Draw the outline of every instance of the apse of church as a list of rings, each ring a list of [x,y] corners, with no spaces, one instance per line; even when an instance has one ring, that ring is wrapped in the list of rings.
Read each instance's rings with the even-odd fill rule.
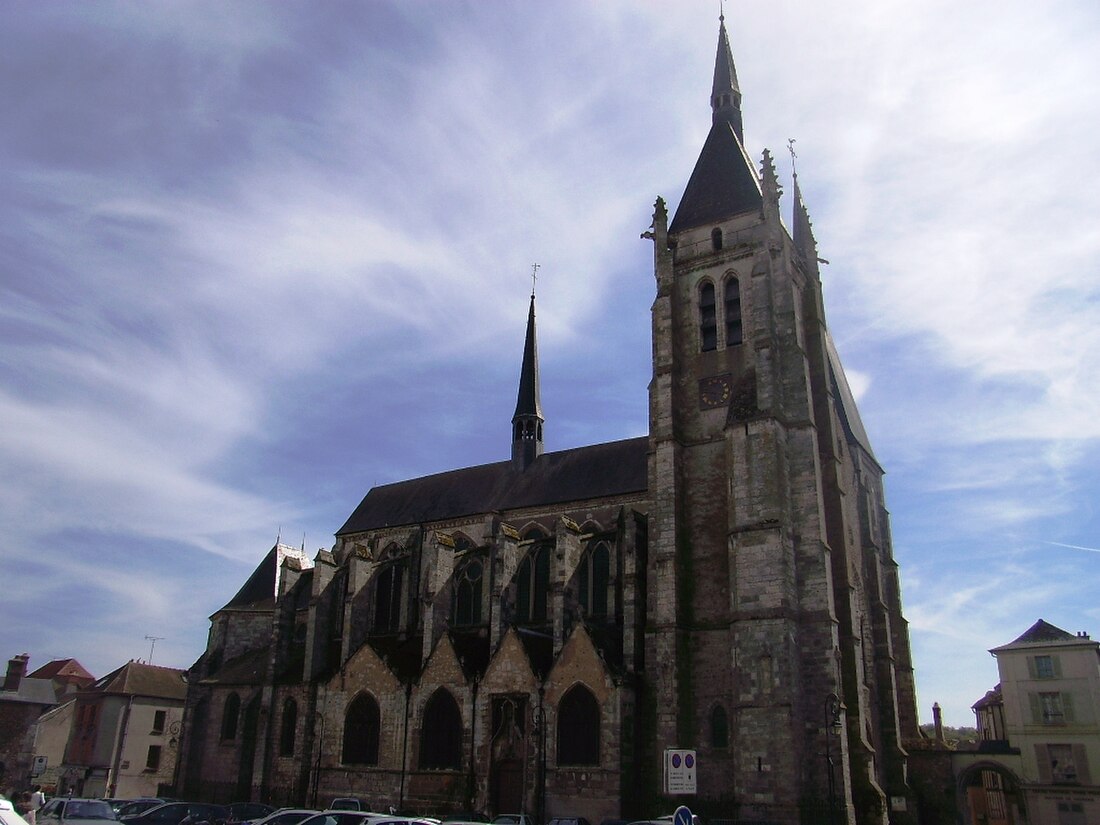
[[[639,278],[638,289],[653,289],[649,436],[546,453],[539,384],[535,295],[531,294],[514,419],[510,459],[373,488],[315,558],[278,543],[212,622],[207,652],[192,666],[177,793],[188,798],[324,806],[335,797],[355,796],[375,810],[525,812],[535,817],[646,818],[670,812],[682,800],[707,818],[877,823],[914,821],[903,743],[918,735],[912,669],[879,467],[825,321],[817,248],[796,179],[791,233],[780,220],[781,189],[768,151],[756,166],[743,146],[741,94],[723,19],[711,97],[712,127],[674,217],[658,198],[648,233],[654,249],[654,281]],[[686,799],[663,793],[665,749],[690,747],[698,754],[697,793]]]

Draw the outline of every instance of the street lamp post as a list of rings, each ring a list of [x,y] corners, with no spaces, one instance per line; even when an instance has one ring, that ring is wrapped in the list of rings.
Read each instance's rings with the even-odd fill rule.
[[[833,734],[839,735],[842,729],[842,721],[841,716],[844,706],[836,693],[829,693],[825,701],[825,749],[829,802],[829,819],[830,825],[836,825],[836,788],[833,757],[831,747],[831,738]]]

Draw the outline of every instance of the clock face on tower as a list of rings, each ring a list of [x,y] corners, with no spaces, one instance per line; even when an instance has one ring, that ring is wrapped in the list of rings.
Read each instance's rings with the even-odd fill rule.
[[[720,376],[714,376],[700,380],[699,389],[700,407],[704,409],[714,408],[727,405],[731,396],[731,376],[728,374]]]

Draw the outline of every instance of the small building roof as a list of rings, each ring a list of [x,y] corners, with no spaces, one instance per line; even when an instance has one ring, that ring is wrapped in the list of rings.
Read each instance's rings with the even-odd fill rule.
[[[131,661],[111,672],[94,683],[86,692],[169,699],[182,701],[186,698],[187,685],[184,680],[185,670],[150,665],[141,662]]]
[[[49,679],[44,679],[28,677],[22,677],[17,690],[0,690],[0,702],[13,702],[51,706],[58,703],[53,684]]]
[[[74,658],[67,658],[54,660],[40,667],[30,674],[28,678],[46,679],[64,682],[91,684],[96,678],[88,671]]]
[[[1063,630],[1043,620],[1039,620],[1020,636],[1011,642],[992,649],[990,652],[994,654],[1001,652],[1023,647],[1074,644],[1090,644],[1094,646],[1100,644],[1090,639],[1087,634],[1076,635]]]

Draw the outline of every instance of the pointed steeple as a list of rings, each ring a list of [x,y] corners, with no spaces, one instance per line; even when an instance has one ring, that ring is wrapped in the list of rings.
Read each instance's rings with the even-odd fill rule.
[[[806,259],[816,263],[817,256],[817,246],[806,206],[802,197],[796,172],[793,176],[794,201],[793,210],[793,239],[795,247]]]
[[[517,470],[523,470],[543,453],[543,419],[540,400],[540,389],[535,322],[535,294],[532,290],[516,409],[512,421],[513,438],[512,449],[512,461]]]
[[[738,214],[759,210],[761,206],[760,184],[753,164],[746,154],[743,145],[741,97],[723,14],[720,18],[720,29],[711,98],[712,126],[669,229],[672,234],[685,230],[719,222]]]
[[[731,49],[722,14],[720,18],[720,28],[711,97],[712,123],[723,121],[730,123],[739,141],[744,143],[741,110],[741,96]]]

